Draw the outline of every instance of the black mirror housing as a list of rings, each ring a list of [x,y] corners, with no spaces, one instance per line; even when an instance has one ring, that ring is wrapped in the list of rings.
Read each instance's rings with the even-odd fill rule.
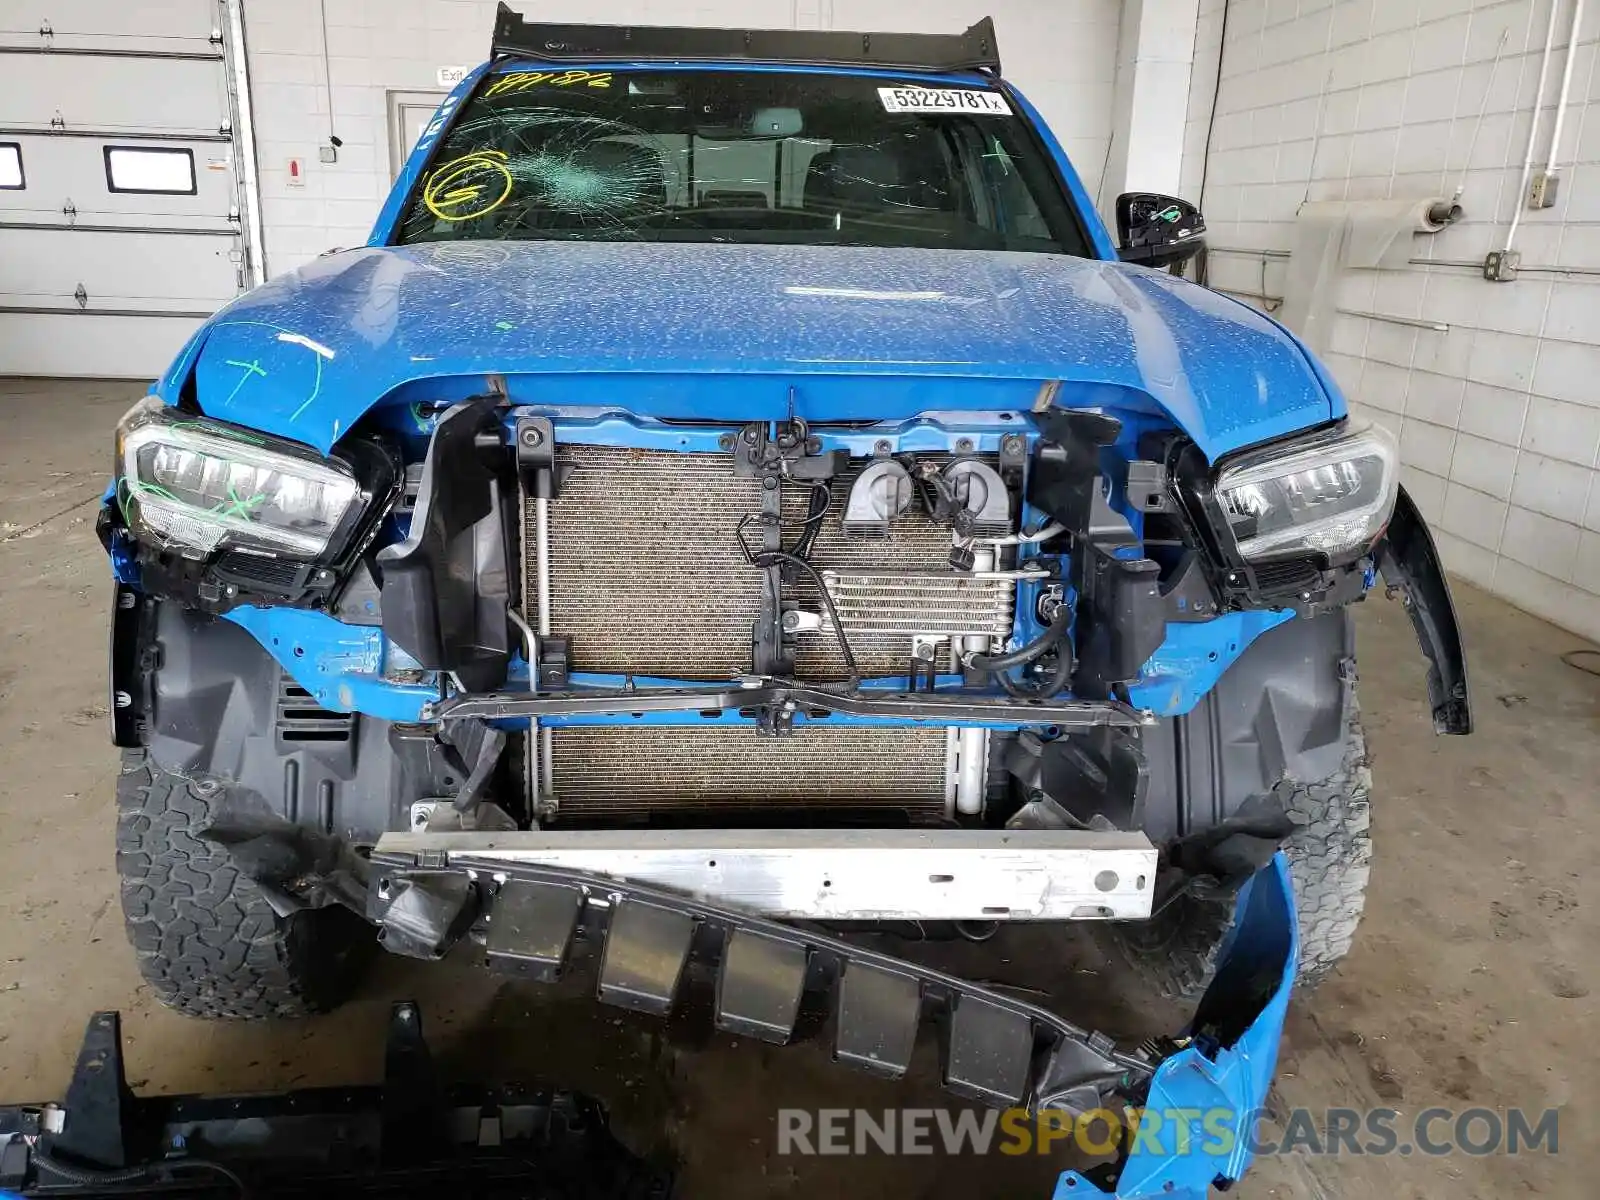
[[[1205,243],[1205,223],[1198,207],[1179,198],[1153,193],[1124,193],[1117,198],[1115,213],[1119,239],[1119,255],[1122,260],[1152,267],[1162,267],[1185,261],[1200,251]]]

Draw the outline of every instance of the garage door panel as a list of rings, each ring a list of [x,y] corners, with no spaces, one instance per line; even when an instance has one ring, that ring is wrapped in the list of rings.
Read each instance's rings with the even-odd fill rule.
[[[111,39],[156,43],[169,48],[174,41],[192,40],[203,50],[217,22],[216,4],[209,0],[36,0],[21,13],[22,5],[8,4],[1,24],[6,32],[0,38],[15,44],[39,44],[45,40],[58,49],[70,48],[87,40],[98,47]],[[44,40],[35,31],[46,25],[53,32]]]
[[[200,320],[190,317],[112,316],[91,313],[39,314],[0,312],[0,375],[157,379],[198,326]]]
[[[228,62],[218,27],[228,11],[215,0],[31,0],[26,15],[14,0],[0,0],[0,141],[19,145],[25,187],[0,190],[0,373],[149,379],[160,374],[203,318],[233,299],[243,287],[245,236],[238,216],[244,200]]]
[[[88,307],[151,308],[185,311],[211,311],[236,295],[238,282],[233,239],[227,236],[22,229],[0,229],[0,307],[76,305],[74,294],[81,283],[88,296]]]
[[[227,120],[228,103],[220,57],[209,61],[17,54],[0,54],[0,64],[7,78],[0,85],[0,126],[46,127],[57,114],[68,127],[113,130],[122,129],[180,131],[219,130]]]
[[[68,202],[82,221],[115,214],[145,218],[134,224],[175,224],[227,228],[227,215],[236,194],[230,145],[218,143],[187,143],[177,140],[142,140],[123,142],[107,139],[17,134],[0,137],[20,144],[27,188],[8,194],[4,207],[7,214],[31,214],[34,219],[59,221]],[[108,146],[133,150],[186,150],[193,156],[195,195],[110,191],[108,185],[105,151]]]

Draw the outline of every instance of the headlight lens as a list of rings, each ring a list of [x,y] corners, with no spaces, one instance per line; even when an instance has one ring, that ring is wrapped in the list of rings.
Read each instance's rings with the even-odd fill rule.
[[[314,560],[324,554],[362,496],[362,488],[347,465],[292,443],[183,413],[151,397],[132,408],[118,427],[116,495],[125,520],[136,535],[196,559],[225,547],[245,546]]]
[[[1217,477],[1215,492],[1242,558],[1253,562],[1320,552],[1335,560],[1357,556],[1368,548],[1385,527],[1394,507],[1398,482],[1398,455],[1394,438],[1379,425],[1350,422],[1345,428],[1245,457],[1230,464]]]

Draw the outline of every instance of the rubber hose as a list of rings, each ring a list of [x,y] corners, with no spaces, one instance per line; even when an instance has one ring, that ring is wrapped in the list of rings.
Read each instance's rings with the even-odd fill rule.
[[[33,1157],[35,1165],[70,1183],[85,1187],[104,1186],[135,1182],[150,1177],[149,1167],[141,1166],[113,1170],[92,1168],[64,1163],[51,1154],[35,1147]]]
[[[1050,675],[1037,688],[1016,680],[1006,673],[997,676],[1006,693],[1016,698],[1041,699],[1052,697],[1060,693],[1068,684],[1073,666],[1073,657],[1070,652],[1064,651],[1058,654],[1058,660]]]
[[[987,672],[996,673],[1033,662],[1057,644],[1066,635],[1071,615],[1064,603],[1058,609],[1043,633],[1035,640],[1011,652],[997,655],[973,654],[966,660],[973,668]]]

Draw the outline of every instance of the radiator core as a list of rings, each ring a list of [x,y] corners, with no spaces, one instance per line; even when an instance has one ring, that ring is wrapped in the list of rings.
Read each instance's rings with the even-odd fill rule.
[[[559,497],[548,504],[549,609],[551,634],[568,639],[573,671],[723,680],[752,669],[752,633],[761,608],[763,572],[746,561],[735,533],[742,517],[761,512],[761,482],[733,475],[730,456],[558,443]],[[663,813],[706,817],[771,809],[817,809],[822,817],[845,810],[899,811],[915,824],[938,823],[946,812],[947,730],[805,722],[788,737],[761,736],[753,726],[707,722],[703,725],[588,725],[549,730],[549,767],[559,820],[609,823]],[[841,521],[853,472],[833,482],[833,499],[809,557],[821,572],[835,572],[830,588],[863,676],[908,674],[913,634],[1004,634],[1010,629],[1014,584],[959,577],[949,570],[950,534],[919,511],[905,513],[880,540],[845,539]],[[803,679],[836,680],[846,674],[832,626],[824,617],[822,628],[796,635],[795,674]],[[810,492],[804,485],[784,488],[785,545],[798,540]],[[534,506],[527,504],[524,596],[538,597]],[[814,581],[798,572],[783,597],[812,612],[824,611]]]
[[[763,736],[752,725],[658,726],[576,726],[551,731],[555,799],[561,820],[623,820],[661,811],[710,813],[771,808],[834,810],[897,807],[915,823],[938,822],[945,812],[945,731],[941,728],[901,728],[828,725],[820,722],[804,724],[787,737]]]

